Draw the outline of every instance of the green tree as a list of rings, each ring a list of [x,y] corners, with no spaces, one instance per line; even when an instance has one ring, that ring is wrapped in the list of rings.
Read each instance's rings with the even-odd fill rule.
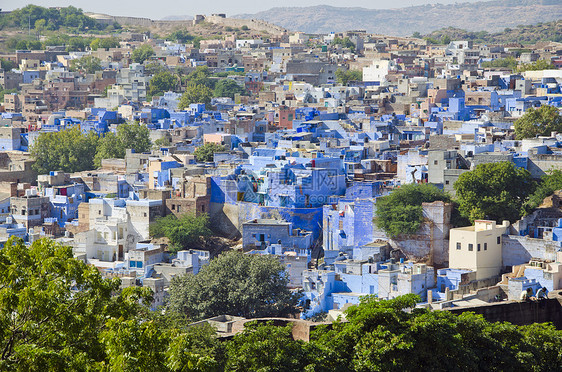
[[[214,93],[214,97],[229,97],[233,100],[236,94],[244,94],[246,89],[242,87],[232,79],[221,79],[215,84]]]
[[[55,370],[88,370],[105,359],[105,349],[98,337],[106,322],[116,319],[128,320],[140,313],[139,300],[151,303],[150,290],[130,288],[119,293],[120,279],[103,279],[96,268],[74,258],[70,247],[63,246],[51,240],[43,239],[33,242],[28,248],[21,239],[11,237],[0,252],[0,370],[36,371]]]
[[[334,322],[330,328],[320,327],[311,333],[311,344],[317,348],[315,370],[362,371],[476,370],[504,371],[509,370],[526,370],[545,371],[562,362],[562,355],[558,352],[562,346],[562,332],[547,324],[538,324],[520,327],[507,323],[488,323],[482,316],[467,312],[458,316],[446,311],[429,311],[425,309],[414,309],[417,299],[413,294],[390,300],[379,300],[372,296],[363,297],[359,305],[350,307],[346,312],[347,322]]]
[[[418,38],[418,39],[422,37],[422,34],[421,36],[420,32],[417,31],[413,33],[412,36],[414,38]]]
[[[409,184],[396,189],[388,195],[378,198],[376,204],[376,208],[375,219],[377,226],[384,230],[389,236],[397,236],[401,234],[412,234],[418,231],[423,221],[423,212],[422,203],[438,201],[451,202],[450,197],[445,192],[430,184]]]
[[[509,68],[514,71],[517,69],[517,60],[513,57],[506,57],[508,58],[498,59],[494,59],[496,60],[482,62],[481,67],[486,68],[492,68],[496,67],[503,68]]]
[[[168,249],[174,253],[178,251],[201,246],[205,238],[211,236],[211,231],[209,228],[209,218],[207,214],[203,214],[196,216],[190,213],[185,213],[178,218],[174,215],[169,215],[165,217],[159,218],[149,227],[151,236],[158,238],[161,237],[167,237],[170,241],[171,245]]]
[[[116,134],[110,132],[100,139],[98,147],[95,156],[94,163],[96,167],[100,167],[102,159],[113,158],[125,158],[127,148],[130,149],[137,153],[149,152],[152,146],[150,139],[149,129],[144,124],[129,123],[131,124],[122,124],[117,127]]]
[[[83,58],[77,59],[72,60],[70,66],[70,71],[81,71],[87,73],[94,73],[103,69],[100,59],[96,57],[92,56],[84,56]]]
[[[7,59],[2,59],[4,58],[0,59],[0,68],[1,68],[5,71],[10,71],[14,68],[16,67],[16,63],[13,62]]]
[[[530,138],[534,138],[537,136],[550,136],[552,132],[562,132],[562,117],[557,108],[553,106],[543,105],[537,109],[531,108],[520,118],[514,122],[515,132],[518,139]]]
[[[356,70],[349,70],[337,69],[335,73],[336,78],[338,83],[342,84],[347,86],[349,81],[361,81],[363,80],[363,76],[362,71]]]
[[[313,370],[314,354],[311,347],[301,340],[293,340],[291,325],[283,326],[274,326],[271,322],[267,324],[260,324],[254,321],[245,324],[245,328],[243,332],[236,335],[227,345],[227,364],[225,370],[232,371],[268,371],[272,372],[295,371],[307,371],[307,366]]]
[[[196,327],[190,327],[184,330],[173,329],[171,339],[166,353],[167,361],[167,366],[170,371],[186,371],[186,366],[188,371],[201,372],[221,371],[224,363],[223,346],[217,339],[215,329],[208,325],[201,325]]]
[[[482,163],[471,171],[462,173],[454,185],[460,213],[472,222],[477,219],[491,219],[500,223],[504,220],[515,221],[521,217],[524,203],[529,195],[533,192],[534,186],[530,173],[526,169],[518,168],[512,162]]]
[[[282,316],[294,312],[299,296],[293,293],[287,288],[288,277],[283,266],[275,256],[247,255],[235,251],[231,251],[211,260],[210,264],[203,267],[197,275],[188,274],[174,277],[170,286],[168,309],[173,312],[184,314],[193,319],[202,319],[224,314],[249,318]]]
[[[211,89],[215,88],[214,87],[215,81],[209,78],[211,76],[211,72],[207,66],[198,66],[195,70],[191,72],[183,79],[185,84],[190,85],[203,85]]]
[[[198,162],[212,162],[214,158],[214,152],[223,152],[227,150],[224,146],[213,143],[207,143],[198,147],[194,152],[195,157]]]
[[[543,59],[540,59],[536,61],[528,64],[524,64],[518,67],[517,71],[519,72],[530,71],[535,71],[552,69],[556,69],[556,67],[551,63],[550,62]]]
[[[153,143],[154,147],[157,149],[161,148],[162,147],[167,147],[171,145],[171,142],[169,138],[167,137],[163,137],[156,139]]]
[[[334,45],[340,45],[344,48],[349,48],[353,53],[355,50],[355,44],[348,38],[350,37],[341,38],[335,37],[332,43]]]
[[[169,72],[165,66],[165,65],[160,62],[162,61],[150,61],[145,64],[145,73],[149,75],[155,75],[162,72]]]
[[[149,90],[149,94],[152,96],[158,95],[168,91],[175,91],[179,85],[178,76],[168,71],[163,71],[157,73],[153,75],[150,81]]]
[[[42,133],[38,136],[31,148],[31,154],[35,161],[33,167],[39,174],[43,174],[53,171],[75,172],[94,169],[94,157],[97,151],[98,139],[97,135],[93,131],[83,135],[77,127],[72,127],[58,132]]]
[[[199,48],[200,44],[200,42],[203,38],[200,36],[191,35],[187,30],[177,30],[173,32],[166,38],[183,44],[189,43],[193,44],[195,48]]]
[[[189,107],[190,104],[196,103],[200,103],[209,104],[213,95],[213,91],[205,85],[189,84],[185,91],[179,100],[178,109],[182,110]]]
[[[138,63],[142,63],[141,64],[155,54],[154,50],[150,44],[142,44],[142,45],[138,47],[133,51],[131,56],[133,61],[133,62]]]
[[[112,318],[107,321],[106,328],[101,334],[101,339],[104,344],[107,355],[107,360],[103,365],[108,367],[109,371],[166,371],[166,352],[168,341],[167,334],[153,321],[135,318],[127,320],[120,318]]]
[[[536,188],[534,192],[529,198],[526,204],[526,211],[529,212],[533,209],[538,207],[542,203],[544,199],[551,195],[556,191],[562,189],[562,170],[558,169],[550,169],[546,174],[542,176],[541,180]]]
[[[39,34],[45,29],[46,24],[46,20],[44,19],[37,19],[34,24],[34,28],[36,29]]]
[[[97,50],[100,48],[104,49],[115,48],[119,46],[119,41],[120,40],[115,37],[106,37],[102,38],[96,38],[92,40],[90,44],[90,48],[93,50]]]

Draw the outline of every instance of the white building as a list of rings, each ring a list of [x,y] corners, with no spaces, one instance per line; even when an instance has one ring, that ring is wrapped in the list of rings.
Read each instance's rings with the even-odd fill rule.
[[[386,76],[392,71],[397,71],[397,66],[395,62],[391,60],[374,60],[369,66],[363,67],[363,82],[379,82],[381,86],[387,84]]]
[[[452,269],[464,269],[476,271],[476,280],[491,278],[500,274],[502,267],[502,238],[510,224],[505,220],[502,225],[497,226],[495,221],[483,220],[476,220],[474,226],[471,226],[451,229],[449,233],[449,267]]]

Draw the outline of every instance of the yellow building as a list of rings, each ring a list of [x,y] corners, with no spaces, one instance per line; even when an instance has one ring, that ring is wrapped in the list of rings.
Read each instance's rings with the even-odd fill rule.
[[[510,225],[508,221],[504,221],[502,225],[497,226],[495,221],[483,220],[477,220],[473,226],[450,229],[449,250],[449,267],[455,269],[466,269],[476,271],[476,279],[479,280],[493,277],[499,275],[502,267],[502,236]]]

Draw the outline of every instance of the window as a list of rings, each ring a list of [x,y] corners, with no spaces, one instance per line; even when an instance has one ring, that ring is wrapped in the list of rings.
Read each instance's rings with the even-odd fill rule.
[[[461,243],[459,242],[456,243],[456,248],[457,250],[461,250]]]
[[[484,249],[486,252],[487,248],[487,243],[484,243]]]
[[[147,217],[147,213],[145,211],[144,213],[144,217]]]
[[[449,180],[446,180],[445,183],[447,185],[449,185]]]
[[[501,237],[499,235],[497,238],[497,244],[500,244],[501,241],[500,240]]]
[[[438,165],[438,160],[434,160],[434,165]]]
[[[473,251],[473,244],[468,244],[468,251]]]
[[[477,251],[481,251],[481,244],[477,244]]]

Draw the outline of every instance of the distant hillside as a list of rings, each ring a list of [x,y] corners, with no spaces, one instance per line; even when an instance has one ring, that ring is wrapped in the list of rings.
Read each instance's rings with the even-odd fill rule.
[[[489,33],[485,31],[477,32],[473,32],[450,27],[435,31],[423,36],[431,41],[440,42],[445,39],[456,40],[471,40],[475,42],[481,42],[493,44],[517,43],[526,44],[531,44],[543,41],[549,41],[562,42],[562,20],[552,22],[542,23],[535,25],[520,25],[514,28],[507,28],[503,31],[498,33]]]
[[[309,33],[324,33],[363,29],[370,33],[376,33],[388,35],[408,36],[415,32],[426,34],[444,27],[452,27],[470,31],[477,31],[498,32],[508,27],[513,28],[521,24],[534,24],[562,19],[562,0],[494,0],[482,2],[452,4],[446,5],[438,4],[408,7],[396,9],[376,9],[354,8],[323,6],[303,7],[279,7],[254,14],[242,14],[233,17],[247,19],[261,19],[295,31],[303,31]]]

